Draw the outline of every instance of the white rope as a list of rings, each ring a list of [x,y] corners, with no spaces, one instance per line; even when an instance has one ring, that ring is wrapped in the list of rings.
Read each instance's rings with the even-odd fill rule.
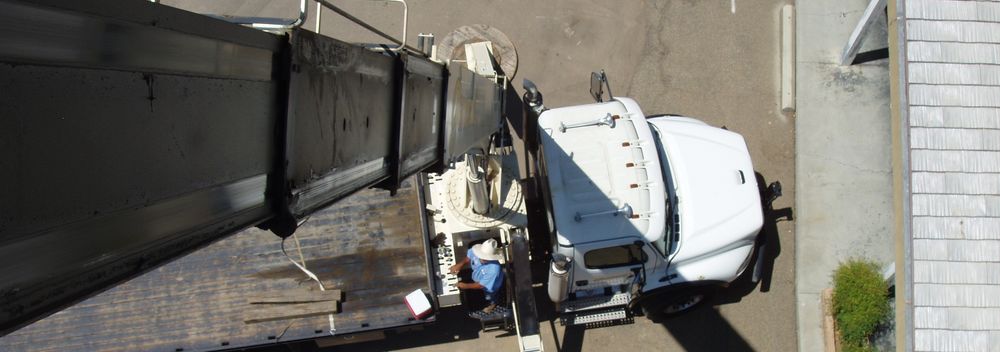
[[[325,287],[315,274],[307,269],[305,265],[306,263],[302,252],[300,243],[296,235],[292,235],[296,243],[296,247],[302,264],[300,264],[289,256],[285,249],[285,238],[282,239],[281,244],[281,251],[290,262],[297,267],[318,284],[320,291],[325,291]],[[328,318],[330,327],[329,331],[331,335],[336,335],[336,329],[333,314],[328,314]]]
[[[301,244],[299,240],[296,235],[293,234],[292,237],[294,239],[299,259],[304,270],[307,269],[306,266],[306,261],[304,257],[303,253],[301,249]]]

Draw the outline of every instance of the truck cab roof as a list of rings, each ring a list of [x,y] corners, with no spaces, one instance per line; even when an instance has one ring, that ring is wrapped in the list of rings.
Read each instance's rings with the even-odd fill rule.
[[[640,108],[632,99],[617,98],[613,101],[547,110],[540,115],[538,122],[543,161],[541,166],[549,184],[557,239],[560,246],[572,246],[584,243],[622,237],[636,237],[652,243],[663,237],[666,220],[664,182],[653,134]]]

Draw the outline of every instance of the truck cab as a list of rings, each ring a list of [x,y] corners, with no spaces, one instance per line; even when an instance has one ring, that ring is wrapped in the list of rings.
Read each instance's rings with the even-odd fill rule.
[[[761,198],[747,147],[742,135],[710,126],[696,119],[678,116],[646,116],[633,99],[615,98],[606,102],[545,110],[538,116],[539,168],[543,179],[553,246],[548,295],[566,313],[618,305],[641,308],[652,318],[679,313],[698,304],[710,288],[727,285],[738,277],[748,265],[763,221]]]

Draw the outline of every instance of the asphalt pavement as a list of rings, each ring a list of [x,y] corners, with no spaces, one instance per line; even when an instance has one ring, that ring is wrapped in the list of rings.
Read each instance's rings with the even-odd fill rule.
[[[797,348],[795,289],[795,166],[795,116],[781,113],[779,106],[779,8],[787,2],[773,0],[756,2],[683,0],[654,2],[487,0],[449,1],[412,0],[408,2],[408,41],[414,44],[417,33],[434,33],[440,38],[461,25],[486,24],[502,30],[516,46],[519,64],[514,84],[519,94],[521,78],[529,78],[538,85],[549,108],[591,102],[588,92],[590,71],[605,69],[614,95],[636,98],[646,114],[671,113],[695,117],[745,135],[759,176],[767,183],[778,180],[784,185],[784,195],[768,213],[763,233],[768,243],[765,280],[756,286],[743,279],[698,309],[660,325],[639,317],[633,324],[591,329],[565,329],[550,319],[541,322],[547,351],[660,350],[725,351],[790,351]],[[364,350],[407,349],[433,351],[509,351],[517,348],[517,338],[503,332],[479,333],[477,323],[459,314],[443,314],[437,323],[420,331],[394,335],[380,341],[330,347],[326,350]],[[166,4],[198,12],[251,16],[256,15],[294,17],[297,1],[227,0],[208,2],[188,0],[162,1]],[[377,1],[343,0],[332,2],[388,33],[402,33],[401,13],[397,5]],[[357,42],[384,42],[330,11],[323,12],[322,34],[343,40]],[[312,12],[306,28],[316,28]]]

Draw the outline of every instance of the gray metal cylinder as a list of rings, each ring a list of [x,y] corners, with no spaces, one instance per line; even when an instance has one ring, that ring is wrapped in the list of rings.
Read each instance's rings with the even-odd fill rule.
[[[469,191],[472,210],[478,214],[483,215],[488,213],[490,206],[490,201],[488,191],[488,185],[486,179],[487,171],[486,169],[485,156],[481,154],[473,154],[471,153],[466,155],[466,160],[468,169],[467,176],[467,183]]]
[[[549,297],[555,304],[563,301],[568,297],[569,273],[568,267],[570,263],[570,259],[564,255],[557,253],[552,255],[553,257],[550,269],[547,288]]]

